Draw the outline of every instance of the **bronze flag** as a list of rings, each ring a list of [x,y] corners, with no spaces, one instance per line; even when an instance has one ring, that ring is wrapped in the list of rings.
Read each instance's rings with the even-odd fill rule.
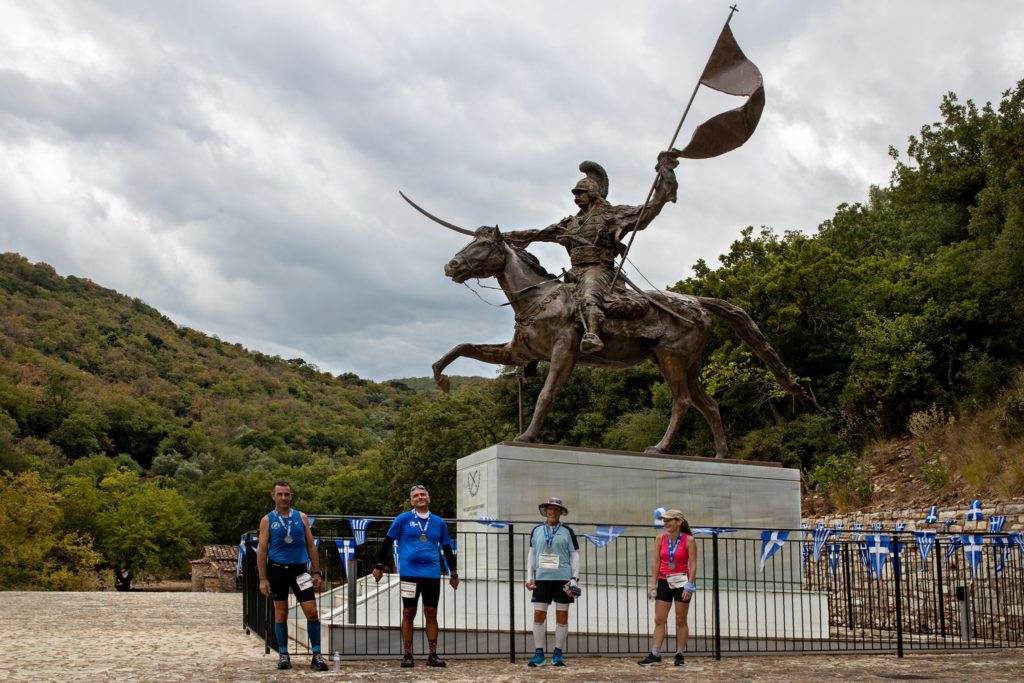
[[[701,77],[700,84],[728,94],[748,97],[747,102],[740,107],[714,116],[696,128],[688,145],[681,151],[680,156],[693,159],[711,158],[735,149],[745,143],[752,135],[759,121],[765,102],[763,79],[759,70],[741,51],[727,23],[723,29]]]

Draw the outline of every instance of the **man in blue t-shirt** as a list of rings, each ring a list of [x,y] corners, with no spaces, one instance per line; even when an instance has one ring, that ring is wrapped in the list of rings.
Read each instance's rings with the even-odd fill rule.
[[[271,490],[276,508],[261,519],[259,527],[257,558],[260,593],[273,599],[275,624],[274,628],[279,650],[278,669],[291,669],[288,651],[287,620],[289,591],[294,593],[307,619],[307,631],[313,655],[310,667],[316,671],[326,671],[328,667],[321,654],[320,626],[315,596],[321,582],[318,554],[307,515],[291,508],[292,490],[288,482],[278,480]]]
[[[450,586],[457,590],[459,582],[452,543],[446,521],[429,511],[430,496],[424,485],[418,484],[410,488],[410,500],[413,510],[398,515],[392,523],[380,548],[377,564],[372,573],[378,583],[382,577],[384,566],[391,558],[393,544],[397,542],[400,584],[403,606],[401,630],[404,654],[401,666],[405,668],[414,666],[412,651],[413,639],[413,625],[419,599],[422,595],[429,650],[427,666],[443,667],[447,664],[437,656],[438,627],[437,616],[442,570],[439,552],[443,552],[450,574]]]
[[[552,497],[539,505],[538,510],[545,518],[545,522],[535,527],[531,533],[529,554],[527,560],[526,589],[533,591],[532,600],[534,611],[533,629],[535,648],[535,653],[527,665],[531,667],[543,666],[545,662],[546,622],[547,613],[552,600],[556,605],[555,647],[551,661],[554,666],[566,666],[563,654],[568,635],[568,619],[569,607],[580,592],[578,588],[579,562],[578,542],[574,532],[569,526],[561,523],[560,518],[569,512],[560,499]]]

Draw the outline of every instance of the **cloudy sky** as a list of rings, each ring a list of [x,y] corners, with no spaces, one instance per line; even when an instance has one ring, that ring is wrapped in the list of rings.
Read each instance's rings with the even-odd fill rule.
[[[443,277],[442,266],[466,241],[415,214],[398,196],[400,188],[432,212],[465,227],[499,224],[504,229],[543,227],[574,211],[570,191],[582,159],[598,160],[610,174],[612,203],[639,204],[651,183],[656,153],[666,146],[728,12],[728,2],[545,1],[190,2],[0,0],[0,247],[146,301],[179,323],[267,353],[303,358],[329,371],[378,379],[430,375],[430,364],[458,342],[502,342],[512,335],[511,316]],[[747,145],[717,159],[681,162],[679,197],[634,244],[631,269],[661,288],[686,277],[700,257],[713,264],[746,225],[812,232],[842,202],[863,201],[871,184],[885,184],[893,165],[886,151],[937,118],[941,95],[950,90],[978,102],[995,101],[1024,74],[1024,2],[742,2],[731,24],[738,43],[763,72],[768,100],[759,128]],[[698,122],[741,101],[701,89],[678,146]],[[557,245],[533,249],[554,273],[569,261]],[[454,374],[494,374],[493,367],[462,360],[451,367]],[[482,296],[498,304],[501,293],[483,289]]]

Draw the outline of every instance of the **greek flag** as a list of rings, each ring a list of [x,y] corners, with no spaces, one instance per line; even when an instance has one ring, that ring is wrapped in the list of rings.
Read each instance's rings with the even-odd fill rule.
[[[997,534],[1000,533],[1004,524],[1006,519],[1005,515],[1001,515],[999,516],[991,516],[989,519],[989,533]]]
[[[890,549],[889,535],[879,534],[868,535],[867,550],[872,569],[876,575],[876,579],[880,579],[883,570],[885,566]]]
[[[594,534],[580,534],[592,542],[598,548],[602,548],[613,541],[625,531],[625,527],[611,526],[604,525],[602,526],[597,526]]]
[[[925,524],[934,524],[938,522],[937,513],[937,505],[932,505],[929,510],[924,521]]]
[[[802,563],[805,564],[809,559],[811,555],[812,549],[811,544],[805,543],[801,543],[802,555]]]
[[[827,554],[828,564],[834,577],[836,575],[839,561],[839,544],[834,543],[827,546]]]
[[[906,523],[904,522],[897,522],[894,526],[894,531],[898,533],[904,531],[906,527]]]
[[[944,519],[941,529],[944,532],[948,530],[950,526],[952,526],[956,521],[955,517],[945,520]]]
[[[506,524],[499,522],[495,521],[497,518],[494,516],[481,516],[479,520],[478,519],[478,524],[498,529],[502,529],[506,527]]]
[[[975,535],[963,534],[961,538],[964,551],[972,570],[972,575],[976,574],[978,566],[982,557],[982,549],[985,537],[980,534]]]
[[[788,531],[771,531],[765,530],[761,532],[762,544],[760,554],[760,571],[763,573],[766,561],[780,549],[784,545],[788,538]]]
[[[311,529],[315,522],[316,517],[309,516],[307,517],[308,521],[308,525],[310,529]]]
[[[1005,536],[992,536],[991,539],[992,544],[998,547],[997,554],[998,552],[999,558],[998,563],[995,569],[995,573],[998,574],[1003,571],[1006,558],[1009,551],[1011,542],[1009,538]]]
[[[241,576],[242,572],[244,558],[246,551],[246,543],[248,534],[242,533],[240,541],[236,566],[236,576]]]
[[[349,518],[348,520],[353,533],[356,546],[364,544],[366,539],[366,531],[372,520],[363,518]]]
[[[841,533],[844,527],[844,523],[838,522],[834,524],[832,537],[834,541],[838,541],[841,537]]]
[[[1024,553],[1024,532],[1017,532],[1011,533],[1008,537],[1011,544],[1016,545],[1023,555]]]
[[[944,565],[948,563],[951,557],[962,544],[962,540],[960,536],[953,536],[949,538],[949,546],[946,551],[944,558]]]
[[[820,530],[825,528],[825,524],[822,522],[820,522],[816,524],[815,528],[816,530]]]
[[[982,511],[982,503],[980,499],[972,499],[970,502],[967,514],[967,521],[982,521],[984,518]]]
[[[854,540],[859,540],[858,534],[863,528],[863,524],[859,523],[854,523],[852,526],[852,532],[854,536]]]
[[[872,530],[876,532],[879,532],[883,530],[883,523],[879,522],[876,522],[872,523]]]
[[[667,512],[667,508],[663,507],[659,507],[653,510],[653,515],[654,521],[653,525],[656,527],[664,527],[664,521],[661,516],[666,512]]]
[[[868,551],[868,542],[865,540],[861,540],[859,544],[860,555],[862,563],[870,576],[872,569],[871,560]],[[868,537],[864,536],[863,538],[865,539]]]
[[[813,533],[813,553],[815,563],[819,562],[821,552],[824,547],[827,540],[831,534],[832,530],[824,527],[824,525],[820,525]]]
[[[711,535],[716,534],[737,532],[738,529],[713,527],[695,527],[691,529],[694,536],[699,535]]]
[[[915,536],[922,563],[926,563],[929,555],[935,545],[936,535],[936,531],[916,531]]]
[[[354,544],[352,540],[346,539],[336,539],[335,542],[341,562],[343,570],[347,573],[347,563],[354,558],[356,544]]]

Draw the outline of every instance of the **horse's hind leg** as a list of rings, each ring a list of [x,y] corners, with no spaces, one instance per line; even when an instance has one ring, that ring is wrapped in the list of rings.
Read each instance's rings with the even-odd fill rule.
[[[455,360],[461,357],[465,357],[497,365],[512,365],[513,361],[507,344],[472,344],[464,343],[453,348],[440,359],[432,365],[434,379],[441,390],[447,393],[451,387],[448,376],[442,374],[444,369]]]
[[[663,349],[656,349],[655,353],[658,366],[664,377],[672,395],[672,404],[669,424],[664,435],[659,443],[646,449],[646,453],[664,453],[668,448],[672,440],[682,423],[691,402],[689,394],[684,361],[678,353]]]
[[[694,405],[704,417],[710,428],[715,442],[716,458],[727,458],[729,454],[725,433],[717,402],[709,395],[705,391],[699,381],[699,366],[695,363],[686,372],[688,389]]]

